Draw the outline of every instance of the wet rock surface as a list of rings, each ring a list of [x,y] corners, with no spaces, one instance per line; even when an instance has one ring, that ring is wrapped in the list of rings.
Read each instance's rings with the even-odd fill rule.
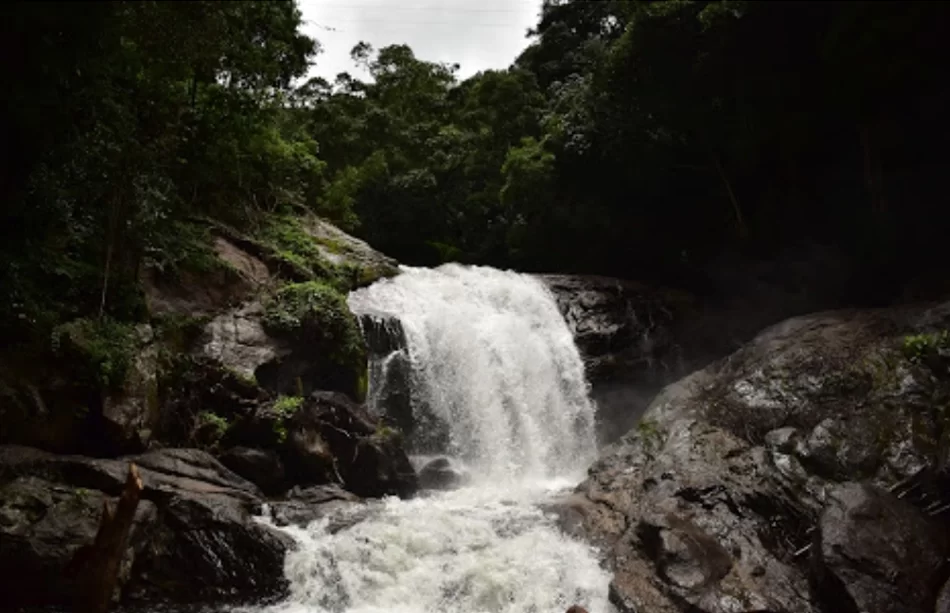
[[[403,448],[399,433],[383,426],[362,407],[340,393],[320,392],[312,395],[287,423],[293,452],[288,460],[288,470],[297,471],[296,482],[307,483],[308,466],[313,466],[327,471],[327,461],[334,477],[348,490],[360,496],[373,497],[388,495],[410,496],[418,487],[416,475]],[[308,481],[319,484],[321,480]],[[322,482],[329,482],[324,475]]]
[[[621,611],[679,612],[790,611],[932,611],[946,577],[946,509],[941,504],[942,477],[928,491],[900,486],[927,468],[940,470],[946,448],[944,407],[950,391],[949,362],[935,351],[926,358],[906,352],[907,336],[933,334],[950,326],[950,304],[871,311],[831,312],[789,320],[766,330],[737,352],[667,387],[654,401],[638,426],[605,450],[575,494],[559,506],[562,526],[600,546],[614,575],[610,598]]]
[[[541,279],[553,293],[584,360],[586,374],[592,386],[591,394],[598,406],[599,433],[601,440],[610,442],[634,425],[653,397],[663,386],[686,374],[695,363],[695,356],[686,354],[679,331],[686,318],[692,315],[692,302],[686,295],[662,291],[636,282],[607,277],[568,275],[540,275]]]
[[[206,452],[185,449],[163,450],[116,460],[54,455],[30,448],[7,446],[0,447],[0,569],[6,578],[0,590],[0,601],[9,606],[67,605],[72,592],[72,554],[94,539],[104,499],[113,500],[120,493],[128,461],[138,464],[144,489],[120,579],[123,600],[174,601],[194,602],[227,599],[245,600],[277,595],[284,589],[283,559],[292,539],[254,519],[262,504],[261,492],[252,484],[233,474]]]
[[[453,467],[449,459],[445,458],[437,458],[428,462],[419,472],[419,484],[421,489],[438,490],[446,490],[455,489],[461,486],[464,481],[464,475],[458,470]]]
[[[286,499],[271,503],[270,508],[271,516],[276,525],[281,526],[291,525],[305,527],[314,521],[326,518],[330,520],[326,529],[332,533],[351,524],[340,517],[351,513],[356,508],[364,505],[362,499],[336,485],[297,487],[287,493]]]
[[[824,603],[826,607],[834,606],[843,611],[874,611],[885,613],[933,611],[936,594],[947,574],[946,566],[948,549],[943,527],[924,515],[920,510],[885,491],[871,486],[850,483],[839,486],[829,492],[827,505],[821,517],[817,533],[818,539],[812,557],[817,595],[832,597],[833,601]]]
[[[276,451],[241,447],[232,447],[219,456],[219,460],[229,469],[256,485],[267,495],[271,496],[281,494],[286,488],[286,474],[281,460]]]

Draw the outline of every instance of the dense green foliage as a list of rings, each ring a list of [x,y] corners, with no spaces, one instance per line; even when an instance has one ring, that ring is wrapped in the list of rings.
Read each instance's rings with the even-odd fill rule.
[[[354,315],[350,312],[343,295],[333,287],[315,281],[283,286],[266,304],[264,324],[273,334],[289,338],[299,343],[309,345],[315,350],[323,352],[340,365],[352,365],[360,370],[365,369],[365,351],[360,331]]]
[[[262,213],[304,204],[322,180],[315,141],[286,118],[290,81],[305,72],[316,43],[298,33],[299,13],[292,2],[173,2],[15,3],[3,5],[6,106],[0,129],[4,146],[0,184],[5,202],[0,220],[0,283],[8,294],[0,310],[0,331],[8,341],[29,342],[48,337],[51,327],[74,318],[111,316],[120,321],[139,319],[144,315],[138,281],[143,265],[173,265],[182,258],[182,232],[191,216],[209,216],[239,225]]]
[[[344,74],[333,84],[315,80],[301,91],[329,178],[323,212],[350,226],[376,246],[408,263],[431,264],[450,259],[531,269],[607,273],[694,286],[709,261],[727,252],[760,259],[805,243],[831,245],[873,284],[888,288],[940,261],[940,243],[949,226],[940,200],[949,122],[941,110],[950,95],[939,58],[946,52],[950,9],[943,3],[678,1],[545,1],[534,41],[508,71],[489,71],[457,84],[450,67],[417,60],[407,47],[388,47],[376,53],[366,45],[353,50],[373,79],[363,83]]]
[[[301,296],[334,314],[340,302],[323,287],[344,291],[373,272],[334,268],[306,234],[300,218],[320,214],[405,263],[475,262],[528,269],[607,273],[697,288],[706,264],[726,252],[757,259],[803,243],[831,243],[881,288],[940,264],[948,214],[941,206],[950,87],[942,72],[950,5],[926,2],[544,1],[531,43],[511,67],[457,81],[455,67],[419,60],[407,46],[357,46],[352,54],[370,76],[365,82],[344,73],[334,81],[303,80],[318,44],[299,33],[300,15],[293,2],[206,2],[7,3],[0,11],[9,31],[2,41],[7,95],[0,136],[4,145],[0,183],[4,201],[0,222],[0,283],[9,296],[0,307],[0,331],[9,349],[48,344],[53,329],[76,320],[132,322],[145,318],[139,279],[147,266],[167,274],[221,265],[207,247],[207,228],[225,226],[252,238],[288,269],[287,279],[327,284],[286,290],[277,299],[278,313],[295,318]]]
[[[280,396],[275,402],[273,406],[273,410],[275,417],[272,425],[272,429],[278,443],[285,443],[288,434],[286,420],[299,410],[303,403],[303,398],[296,396]]]
[[[137,347],[135,330],[131,326],[114,321],[110,317],[97,320],[78,319],[56,327],[52,334],[52,346],[55,353],[71,362],[77,378],[81,381],[106,389],[117,389],[124,381]]]

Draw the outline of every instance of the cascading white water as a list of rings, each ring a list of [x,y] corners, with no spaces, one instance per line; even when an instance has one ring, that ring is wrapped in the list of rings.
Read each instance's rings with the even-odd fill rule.
[[[413,370],[414,396],[449,427],[450,445],[446,452],[464,457],[476,475],[496,483],[498,479],[552,476],[563,476],[587,466],[594,456],[593,406],[588,398],[583,363],[551,293],[539,280],[527,275],[487,268],[446,265],[436,270],[405,267],[402,275],[351,294],[348,304],[355,313],[382,313],[399,318],[405,332]]]
[[[400,319],[406,337],[415,399],[443,422],[449,433],[447,454],[463,458],[474,480],[464,489],[408,500],[387,499],[369,518],[331,535],[325,522],[291,530],[301,546],[288,556],[286,568],[292,596],[274,610],[322,613],[561,613],[572,604],[580,604],[593,613],[608,612],[607,592],[608,578],[591,547],[563,535],[538,505],[579,480],[594,455],[593,408],[588,396],[582,361],[552,295],[541,282],[527,275],[481,267],[447,265],[435,270],[404,267],[401,275],[353,293],[348,301],[354,313],[381,313]],[[386,371],[379,362],[370,374]]]

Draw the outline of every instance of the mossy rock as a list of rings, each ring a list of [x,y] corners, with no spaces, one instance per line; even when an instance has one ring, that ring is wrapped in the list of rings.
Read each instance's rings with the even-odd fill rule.
[[[137,348],[137,337],[134,326],[105,317],[98,319],[78,319],[59,326],[53,332],[52,337],[53,349],[56,354],[71,362],[74,368],[74,374],[84,382],[98,386],[104,389],[117,389],[123,383]]]
[[[335,288],[320,282],[307,282],[288,285],[280,289],[265,305],[264,326],[269,333],[290,343],[294,348],[294,356],[281,364],[259,371],[258,376],[271,382],[270,388],[282,393],[300,393],[298,380],[303,377],[312,382],[315,375],[324,381],[325,389],[338,389],[358,400],[365,398],[367,362],[365,345],[355,316],[350,312],[343,294]]]

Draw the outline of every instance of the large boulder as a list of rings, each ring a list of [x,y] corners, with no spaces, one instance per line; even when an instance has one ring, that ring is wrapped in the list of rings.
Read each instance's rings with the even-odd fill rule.
[[[347,266],[354,277],[350,280],[354,288],[370,284],[381,278],[394,276],[399,273],[398,262],[374,249],[365,242],[342,231],[324,220],[314,217],[304,219],[303,228],[313,238],[321,254],[325,259],[338,266]]]
[[[853,278],[846,260],[836,247],[806,244],[774,253],[771,257],[751,260],[738,254],[725,254],[692,269],[694,274],[681,280],[691,293],[610,277],[574,275],[544,275],[540,277],[551,290],[584,358],[592,396],[598,405],[599,435],[603,442],[612,442],[634,425],[649,405],[652,398],[666,385],[739,349],[763,328],[793,316],[835,308],[854,302],[849,295]]]
[[[830,312],[789,320],[768,329],[739,351],[667,387],[653,402],[638,426],[604,451],[574,495],[561,505],[562,524],[601,546],[614,576],[610,598],[621,611],[682,612],[885,610],[910,590],[921,590],[907,606],[936,602],[942,570],[929,570],[944,551],[936,537],[916,561],[904,563],[908,552],[922,547],[923,535],[938,534],[881,495],[854,493],[878,490],[838,489],[841,481],[864,481],[884,488],[911,478],[928,466],[941,466],[946,452],[944,408],[950,396],[945,330],[950,326],[949,304],[865,311]],[[808,565],[817,538],[820,565]],[[853,603],[857,608],[827,608],[831,603]],[[923,508],[932,509],[934,498],[920,497]],[[847,539],[852,549],[835,549]],[[855,597],[862,589],[872,601]]]
[[[588,377],[593,381],[625,380],[636,374],[646,378],[657,377],[664,380],[663,372],[680,372],[681,349],[674,334],[674,328],[690,306],[690,300],[686,295],[667,290],[658,290],[636,282],[607,277],[567,275],[541,275],[541,279],[552,292],[584,358]]]
[[[69,605],[78,588],[76,583],[78,566],[72,562],[78,550],[94,541],[100,520],[104,501],[109,498],[102,491],[48,481],[39,477],[23,475],[0,486],[0,572],[4,579],[0,587],[0,599],[6,607],[57,605]],[[146,533],[156,522],[156,508],[153,502],[141,501],[136,513],[119,580],[123,584],[128,581],[130,567],[142,553],[146,540]]]
[[[234,241],[222,236],[214,236],[213,243],[214,257],[203,270],[179,270],[173,275],[165,274],[160,270],[148,267],[144,271],[144,293],[149,312],[154,316],[210,316],[238,305],[250,298],[261,289],[273,284],[273,278],[264,262]]]
[[[188,602],[255,599],[279,595],[284,591],[283,557],[292,542],[289,537],[257,521],[253,516],[261,510],[261,493],[255,486],[234,474],[203,451],[181,449],[163,450],[117,460],[54,455],[30,448],[0,446],[0,570],[6,578],[0,587],[0,599],[7,605],[49,606],[67,604],[72,591],[74,552],[94,539],[103,500],[115,498],[121,490],[129,461],[139,465],[144,489],[120,578],[119,594],[123,600],[171,601]]]
[[[460,487],[464,481],[464,475],[453,467],[451,461],[447,458],[442,457],[434,459],[426,463],[419,472],[419,484],[421,489],[440,490],[450,490]]]
[[[815,571],[818,594],[835,595],[835,600],[823,604],[842,611],[874,611],[880,613],[922,613],[932,611],[936,594],[946,576],[947,544],[943,529],[913,506],[880,489],[865,485],[848,483],[831,490],[817,530],[818,540],[812,556]]]
[[[226,450],[219,458],[222,463],[232,471],[258,486],[264,493],[271,496],[283,492],[286,488],[286,474],[279,456],[276,451],[250,448],[237,446]]]
[[[202,355],[215,359],[225,367],[247,378],[254,378],[259,367],[277,359],[284,358],[291,354],[291,348],[285,343],[273,337],[266,332],[263,325],[264,308],[259,301],[251,301],[235,308],[219,314],[206,325],[203,345],[201,349]]]
[[[640,283],[608,277],[569,275],[541,275],[541,279],[551,291],[584,359],[586,375],[592,386],[591,394],[598,407],[599,437],[605,441],[611,441],[634,425],[653,397],[663,386],[677,379],[701,362],[696,355],[684,353],[692,347],[679,333],[684,321],[693,314],[692,300],[684,294],[667,290],[659,290]]]
[[[358,497],[335,484],[317,486],[301,487],[297,486],[287,493],[286,499],[271,503],[270,508],[272,520],[279,526],[294,525],[300,527],[304,527],[317,520],[328,518],[328,531],[335,532],[350,524],[349,518],[358,517],[358,510],[367,504]]]
[[[402,445],[402,439],[399,432],[384,426],[361,406],[355,403],[343,394],[331,392],[319,392],[311,395],[286,422],[289,444],[286,459],[287,469],[296,483],[322,484],[338,481],[348,490],[360,496],[375,497],[387,495],[411,496],[418,487],[415,472]]]

